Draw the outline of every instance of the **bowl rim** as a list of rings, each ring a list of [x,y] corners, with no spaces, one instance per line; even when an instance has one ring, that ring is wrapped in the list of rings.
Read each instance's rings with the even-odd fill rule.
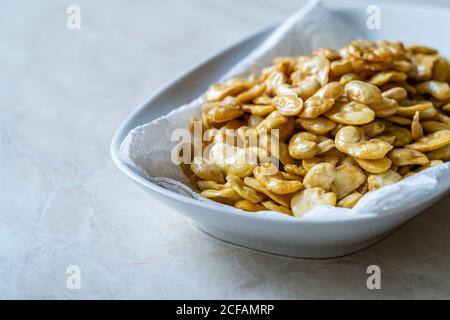
[[[234,50],[238,46],[263,33],[274,30],[281,22],[270,25],[259,30],[223,49],[208,56],[176,76],[170,81],[158,89],[141,105],[133,110],[120,124],[114,133],[113,137],[110,144],[110,153],[113,161],[119,170],[139,185],[167,197],[185,204],[221,212],[230,215],[238,216],[245,219],[254,220],[260,220],[283,223],[296,224],[315,224],[344,223],[362,221],[368,221],[381,219],[382,215],[374,213],[369,213],[358,215],[346,215],[338,218],[330,217],[323,219],[299,219],[295,217],[280,214],[278,215],[263,215],[260,213],[248,212],[226,205],[219,206],[210,204],[206,201],[201,201],[181,195],[173,191],[164,188],[146,179],[135,172],[119,159],[118,152],[121,144],[124,131],[128,131],[129,124],[134,118],[151,104],[151,102],[161,95],[171,87],[185,78],[197,69],[218,57],[222,53]],[[404,5],[408,5],[408,9],[415,9],[433,11],[440,11],[444,10],[450,13],[450,8],[440,5],[427,5],[420,3],[387,3],[382,3],[383,6],[398,9],[405,9]],[[327,7],[333,10],[341,11],[358,9],[366,6],[371,3],[367,1],[355,2],[344,1],[341,3],[326,3]],[[423,200],[401,209],[404,211],[422,204],[430,199],[421,199]],[[385,214],[391,216],[397,212]]]

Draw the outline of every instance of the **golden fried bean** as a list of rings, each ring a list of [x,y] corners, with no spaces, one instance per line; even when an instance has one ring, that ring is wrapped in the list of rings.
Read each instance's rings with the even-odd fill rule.
[[[234,189],[229,187],[219,190],[205,190],[200,193],[201,196],[208,198],[210,198],[216,201],[227,204],[232,204],[236,201],[240,200],[241,198],[234,190]]]
[[[237,100],[241,103],[247,103],[260,96],[264,93],[266,89],[266,85],[264,84],[257,84],[251,88],[241,93],[237,96]]]
[[[389,159],[391,159],[392,163],[397,166],[414,165],[423,165],[429,162],[429,161],[426,155],[418,151],[412,149],[400,148],[396,148],[391,151],[388,155]]]
[[[389,116],[384,119],[390,122],[404,126],[408,126],[411,125],[413,120],[412,120],[409,118],[393,115],[395,116]]]
[[[354,73],[346,73],[341,76],[339,81],[342,86],[344,86],[351,81],[356,80],[360,80],[361,78],[357,75]]]
[[[274,111],[271,113],[261,122],[259,124],[256,128],[256,131],[259,132],[272,129],[280,125],[285,124],[288,120],[288,118],[280,114],[276,111]]]
[[[310,57],[306,56],[302,56],[298,58],[296,71],[291,74],[291,78],[293,85],[295,85],[307,79],[313,78],[317,80],[323,86],[328,83],[328,78],[330,67],[330,62],[325,58],[321,56],[316,56]]]
[[[308,172],[310,170],[316,165],[322,163],[331,163],[335,165],[339,162],[340,158],[336,156],[323,156],[323,155],[319,157],[315,157],[311,159],[306,159],[302,160],[302,165],[304,169]]]
[[[243,111],[251,113],[253,115],[264,117],[276,110],[276,107],[273,105],[265,105],[249,104],[245,104],[241,106]]]
[[[225,182],[224,176],[219,166],[212,162],[207,159],[201,158],[194,158],[190,166],[190,168],[195,175],[202,179],[207,180],[214,181],[221,184]]]
[[[427,109],[433,108],[433,104],[430,102],[419,102],[415,104],[407,106],[399,106],[397,110],[396,114],[400,116],[408,116],[413,117],[417,110],[418,112],[423,111]]]
[[[240,178],[234,175],[230,174],[228,175],[227,175],[226,179],[230,187],[231,186],[234,190],[237,194],[238,194],[244,199],[248,200],[255,204],[263,200],[262,199],[253,189],[246,186]]]
[[[273,171],[269,166],[265,166],[261,165],[261,166],[255,168],[253,172],[254,176],[258,182],[270,191],[276,194],[282,195],[292,193],[297,191],[303,188],[303,184],[299,181],[293,180],[289,181],[283,180],[281,173],[277,175],[275,174],[267,174],[265,169],[270,169]]]
[[[317,155],[321,155],[329,151],[334,148],[334,143],[333,139],[327,138],[328,137],[319,136],[319,143],[317,144],[318,150],[316,154]]]
[[[364,130],[364,133],[367,137],[372,138],[376,136],[381,134],[385,130],[385,126],[383,122],[378,121],[374,121],[370,123],[365,125],[360,126],[360,128]]]
[[[288,208],[281,206],[277,205],[275,202],[271,201],[265,201],[261,203],[264,207],[266,209],[270,211],[274,211],[288,215],[292,216],[292,212]]]
[[[380,174],[386,172],[391,166],[391,160],[386,157],[384,157],[379,159],[373,160],[362,159],[354,158],[354,159],[361,168],[368,172],[372,174]]]
[[[320,89],[315,94],[305,101],[302,112],[300,113],[300,117],[310,119],[316,118],[330,109],[331,109],[337,99],[342,96],[343,92],[342,86],[337,82],[332,82],[327,84]]]
[[[369,81],[371,84],[379,86],[386,84],[387,82],[394,81],[394,82],[398,81],[402,81],[406,80],[407,76],[406,74],[402,72],[392,71],[383,71],[378,73],[371,77]]]
[[[371,175],[367,178],[368,184],[368,190],[370,191],[374,191],[379,189],[385,186],[392,184],[401,180],[402,176],[396,172],[391,170],[388,170],[388,171],[382,174],[375,175]]]
[[[400,147],[404,146],[409,143],[413,140],[412,134],[409,130],[402,127],[388,122],[384,122],[385,126],[385,130],[383,133],[383,135],[388,137],[391,136],[395,137],[394,141],[389,144],[393,144],[394,147]],[[379,135],[375,138],[381,139]]]
[[[431,160],[435,160],[450,161],[450,144],[445,145],[445,146],[427,153],[427,157]]]
[[[271,192],[267,189],[254,178],[250,177],[245,177],[244,179],[244,183],[248,186],[256,190],[257,191],[262,193],[269,197],[269,198],[285,207],[289,208],[289,199],[290,198],[285,195],[279,195]]]
[[[288,164],[284,165],[284,170],[288,173],[289,173],[297,175],[304,177],[306,174],[306,170],[302,167],[298,166],[294,164]]]
[[[303,103],[302,99],[298,97],[296,93],[290,88],[285,85],[277,87],[277,91],[278,95],[273,99],[273,103],[276,109],[281,115],[286,116],[294,116],[299,114],[303,107]]]
[[[405,88],[401,87],[394,87],[392,88],[387,90],[382,93],[383,97],[390,99],[396,100],[399,103],[406,99],[408,95],[407,91]]]
[[[393,148],[392,145],[378,139],[365,140],[363,135],[362,130],[352,126],[346,126],[338,131],[335,138],[335,145],[338,150],[351,156],[356,157],[362,159],[366,159],[370,160],[379,159],[385,156],[387,152]]]
[[[319,151],[318,142],[319,144],[319,137],[311,133],[307,132],[301,132],[294,135],[291,139],[289,143],[289,155],[296,159],[310,159],[314,157]]]
[[[426,81],[416,85],[416,89],[418,93],[423,94],[428,94],[439,100],[446,100],[450,98],[450,88],[449,84],[445,82],[433,81]]]
[[[379,103],[374,104],[370,106],[371,108],[375,113],[376,117],[380,117],[384,118],[385,117],[389,117],[394,115],[398,112],[399,106],[396,100],[387,98],[386,97],[382,97],[381,102]]]
[[[442,122],[429,120],[430,121],[423,121],[421,124],[424,130],[428,133],[433,133],[437,131],[446,130],[450,130],[450,125],[446,124]]]
[[[362,198],[363,194],[360,193],[356,191],[350,194],[338,201],[336,206],[339,207],[346,208],[350,209],[354,207],[358,201]]]
[[[239,209],[246,211],[254,212],[263,211],[265,210],[265,207],[261,205],[257,204],[245,199],[241,200],[239,200],[234,203],[234,206]]]
[[[435,150],[440,148],[450,143],[450,130],[442,130],[430,134],[421,138],[417,142],[404,146],[407,148],[416,150],[422,152],[427,152]]]
[[[299,118],[296,120],[298,124],[306,130],[314,134],[319,135],[324,135],[335,128],[337,124],[337,123],[324,117],[319,117],[312,119],[305,119]]]
[[[382,99],[381,92],[378,87],[372,84],[368,83],[359,80],[351,81],[345,85],[345,92],[348,98],[356,102],[367,105],[372,105],[376,104],[381,103]]]
[[[205,190],[211,189],[216,190],[221,190],[225,188],[225,186],[224,184],[220,184],[214,181],[198,181],[197,184],[200,190],[204,191]]]
[[[218,123],[224,123],[239,117],[243,114],[243,112],[242,108],[238,105],[233,104],[229,103],[224,103],[226,104],[221,104],[217,105],[210,109],[207,113],[207,118],[209,122]]]
[[[313,78],[309,78],[297,84],[296,86],[292,87],[292,89],[297,95],[297,96],[305,101],[306,100],[312,96],[321,88],[321,84],[320,83],[317,79]]]
[[[363,125],[369,123],[375,119],[375,112],[373,111],[367,106],[363,104],[355,102],[351,102],[349,103],[337,103],[328,111],[325,114],[328,118],[338,123],[348,125]]]
[[[341,199],[358,188],[366,180],[366,176],[359,167],[350,165],[342,165],[336,168],[334,164],[328,163],[320,163],[311,168],[307,173],[304,179],[304,184],[306,188],[313,188],[318,187],[326,191],[332,191],[336,193],[337,199]]]
[[[411,130],[412,136],[415,141],[419,140],[423,135],[423,128],[420,122],[420,115],[419,111],[416,111],[415,116],[414,114],[413,120],[411,124]]]
[[[280,173],[283,177],[284,180],[294,180],[302,182],[303,181],[303,177],[301,176],[290,173],[284,172],[280,172]]]
[[[231,79],[221,84],[216,84],[211,86],[206,93],[206,101],[216,101],[221,100],[227,96],[233,96],[240,93],[245,90],[250,88],[254,84],[246,79],[242,79],[236,78],[238,79]]]
[[[306,189],[299,192],[294,195],[291,200],[291,209],[294,216],[300,217],[307,213],[311,211],[318,206],[322,205],[329,206],[336,206],[336,194],[332,192],[326,192],[320,188],[312,188],[310,189]]]
[[[321,56],[325,58],[330,61],[332,61],[337,60],[341,58],[338,52],[333,49],[327,48],[320,48],[315,50],[314,49],[313,55],[316,56]]]
[[[339,60],[331,62],[330,67],[330,77],[333,78],[337,78],[345,74],[352,73],[353,69],[351,61],[342,60]]]

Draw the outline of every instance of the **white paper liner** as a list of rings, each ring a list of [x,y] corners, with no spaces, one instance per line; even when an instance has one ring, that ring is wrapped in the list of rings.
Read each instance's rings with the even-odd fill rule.
[[[144,177],[157,185],[182,195],[206,202],[213,207],[224,205],[202,197],[189,187],[189,182],[178,165],[174,164],[171,159],[171,150],[179,141],[172,141],[171,136],[175,129],[183,128],[189,129],[191,117],[199,118],[201,114],[201,106],[205,100],[200,97],[190,103],[182,106],[163,116],[149,123],[131,130],[121,145],[119,152],[120,160]],[[256,49],[228,72],[220,81],[233,77],[244,75],[260,69],[271,64],[274,57],[285,56],[310,55],[315,48],[326,47],[338,49],[354,39],[362,38],[362,33],[348,25],[318,1],[314,0],[295,13],[284,22]],[[314,220],[335,219],[347,217],[351,215],[376,214],[386,214],[397,209],[416,203],[418,199],[424,199],[447,192],[450,187],[450,162],[432,168],[374,192],[367,193],[352,210],[333,207],[321,206],[306,214],[302,219]],[[265,212],[258,215],[275,215],[280,217],[279,213]],[[242,211],[233,207],[228,206],[230,210]]]

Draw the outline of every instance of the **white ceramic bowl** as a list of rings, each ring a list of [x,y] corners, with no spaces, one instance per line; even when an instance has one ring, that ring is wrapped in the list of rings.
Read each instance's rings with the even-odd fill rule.
[[[230,211],[227,206],[211,208],[208,204],[184,197],[153,184],[125,165],[118,158],[118,151],[121,143],[130,130],[166,114],[174,108],[191,101],[203,93],[208,86],[218,80],[224,73],[263,41],[275,26],[271,26],[200,64],[167,86],[151,98],[147,103],[132,114],[125,120],[117,131],[111,143],[111,155],[119,169],[144,189],[193,220],[200,229],[220,239],[244,246],[267,252],[297,257],[320,258],[333,257],[351,253],[367,246],[379,240],[416,215],[444,195],[439,194],[427,199],[423,199],[409,207],[390,214],[356,216],[338,220],[310,221],[280,217],[268,217]],[[382,29],[373,31],[367,30],[366,38],[373,39],[399,40],[408,43],[416,43],[428,45],[437,48],[445,55],[450,56],[450,42],[446,40],[444,32],[450,30],[450,10],[444,8],[419,6],[406,4],[391,4],[383,3],[381,7]],[[368,3],[335,4],[330,7],[354,26],[365,26],[367,17],[366,10]]]

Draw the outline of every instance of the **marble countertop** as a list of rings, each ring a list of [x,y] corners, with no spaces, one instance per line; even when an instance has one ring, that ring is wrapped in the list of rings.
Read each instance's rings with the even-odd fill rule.
[[[327,260],[309,260],[280,257],[248,250],[211,238],[193,227],[187,219],[154,199],[131,182],[113,166],[109,153],[110,139],[121,121],[157,89],[194,64],[251,33],[290,14],[305,1],[255,0],[210,1],[206,0],[124,1],[89,0],[28,2],[5,0],[0,5],[1,64],[0,83],[0,143],[0,299],[160,298],[291,299],[316,298],[450,298],[450,196],[446,197],[386,239],[369,248],[349,256]],[[382,273],[381,290],[368,290],[366,268],[374,264],[380,266]],[[81,30],[67,30],[67,6],[74,3],[81,9]],[[80,272],[80,288],[69,285],[72,265]]]

